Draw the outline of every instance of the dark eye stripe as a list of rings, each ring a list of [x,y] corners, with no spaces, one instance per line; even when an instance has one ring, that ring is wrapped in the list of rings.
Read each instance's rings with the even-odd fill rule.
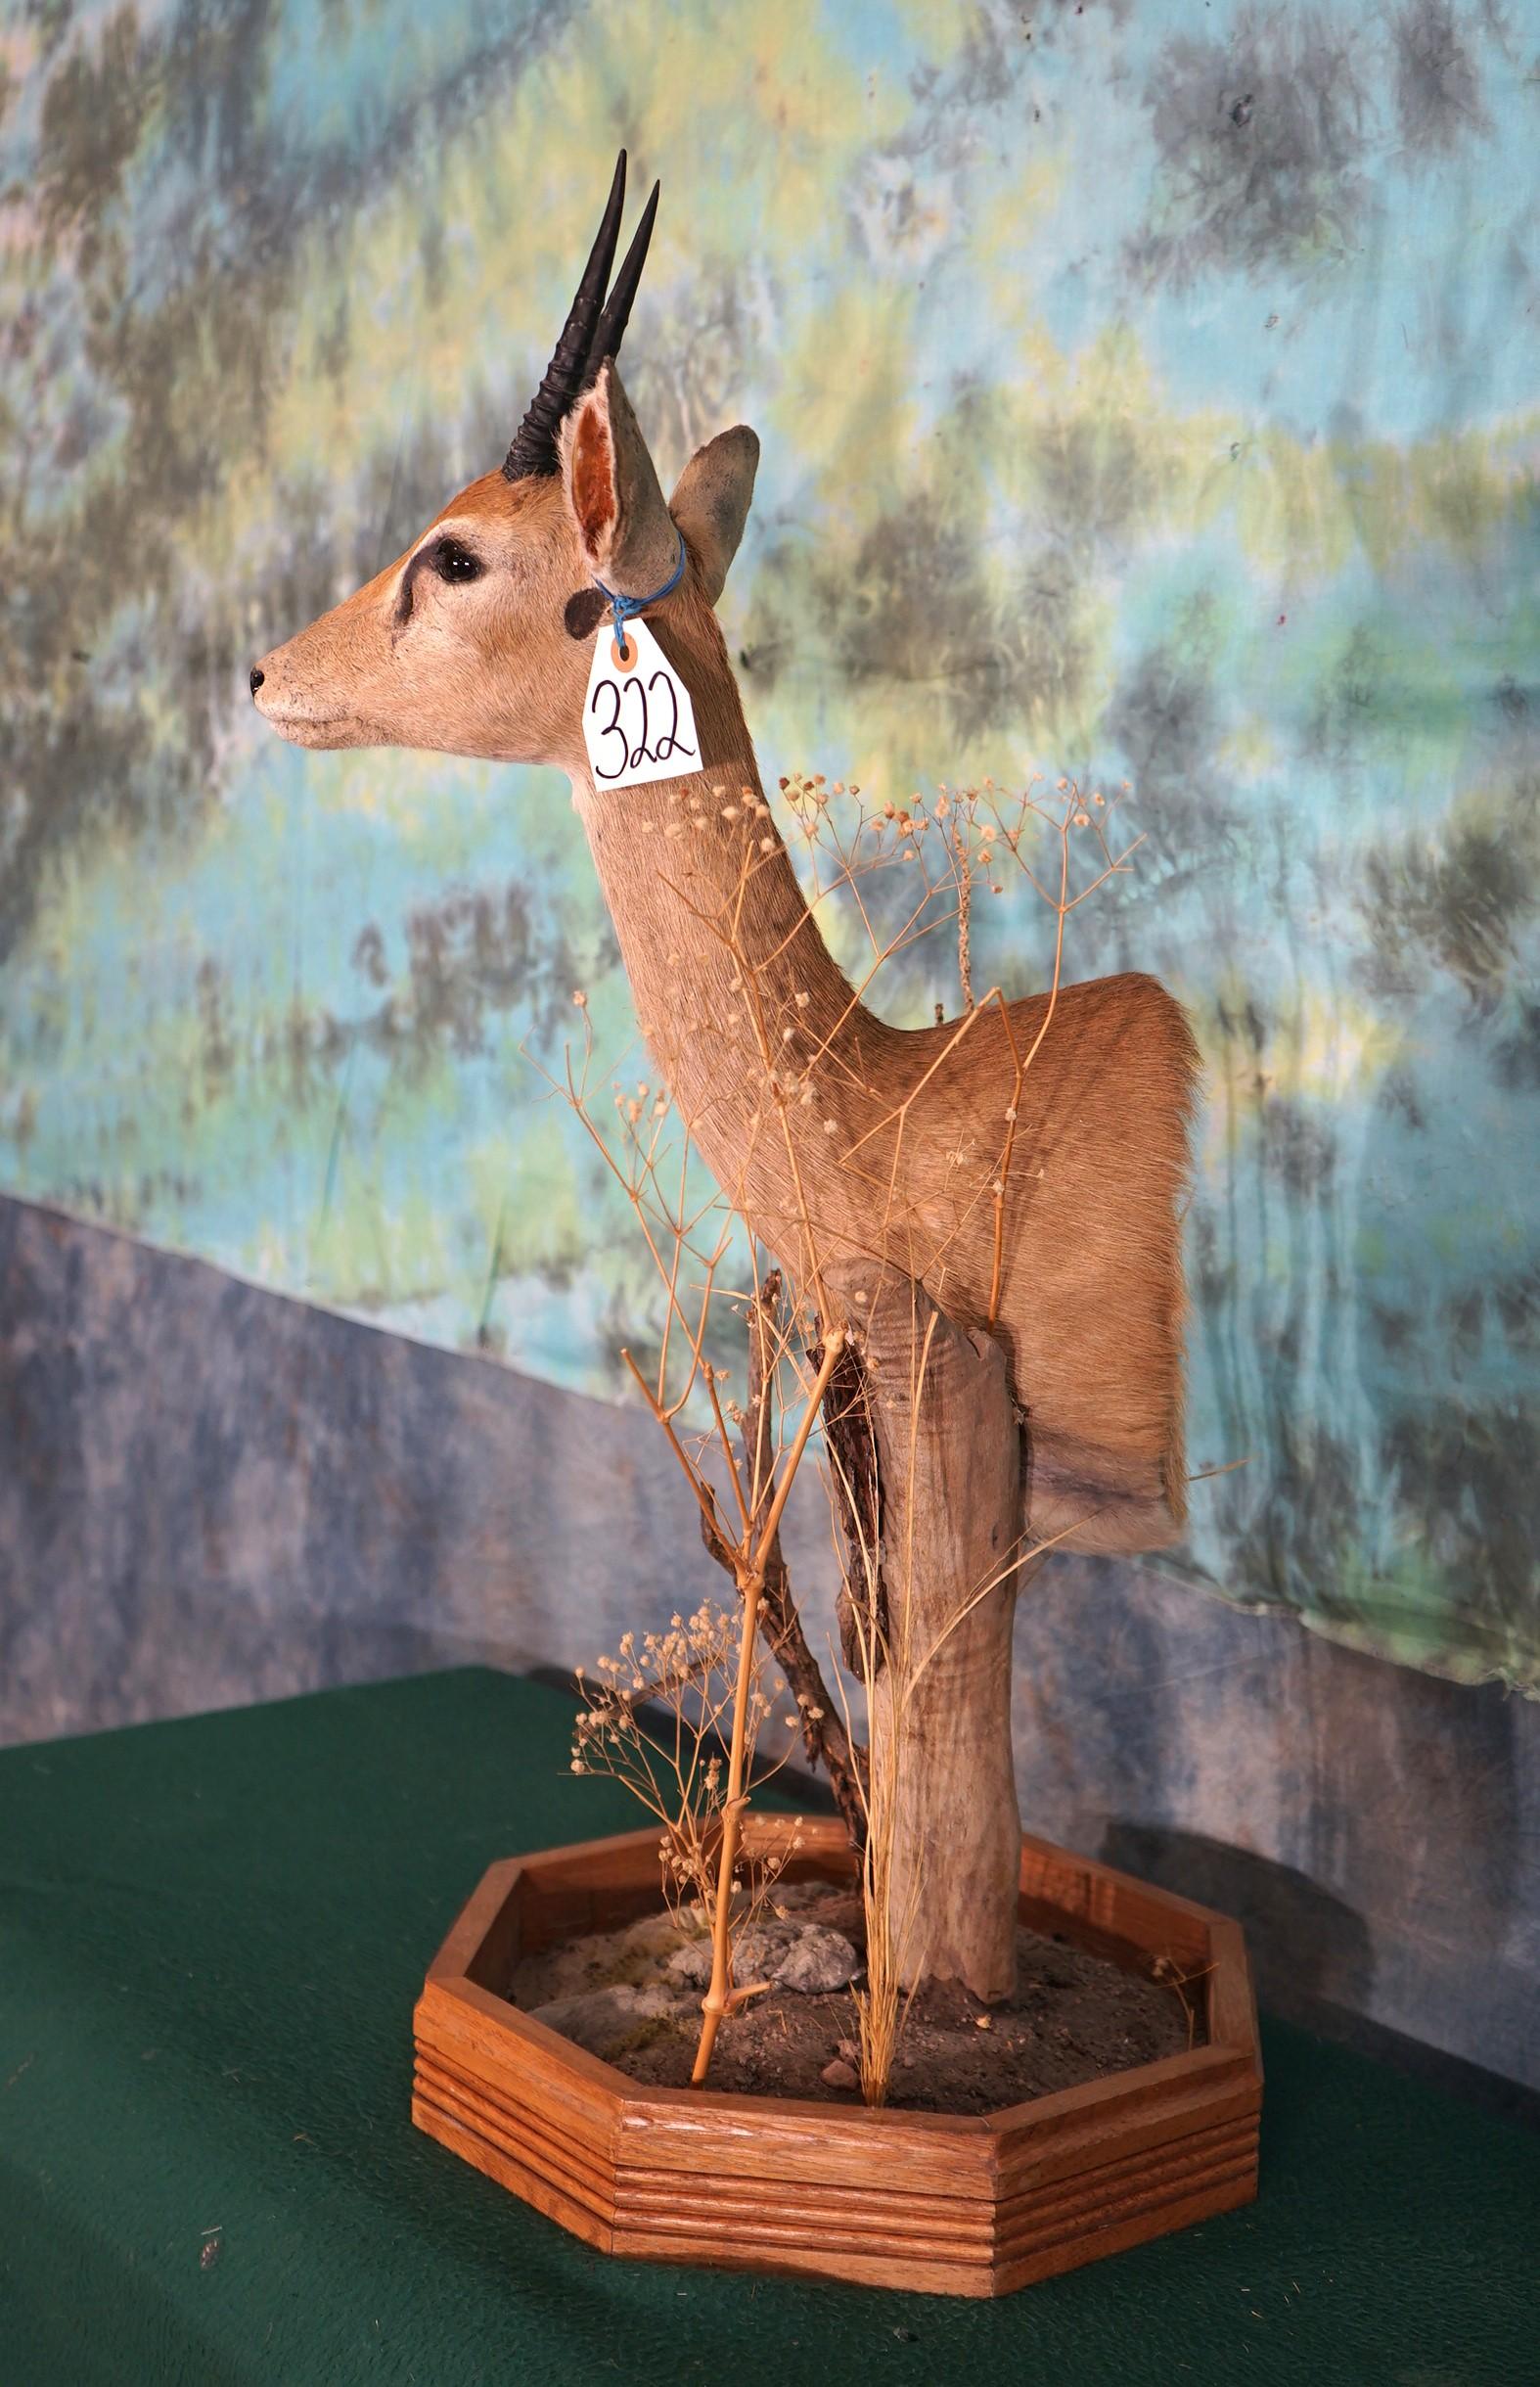
[[[412,611],[414,582],[421,570],[431,569],[437,576],[452,585],[464,584],[482,575],[485,568],[472,550],[450,536],[428,543],[416,552],[406,568],[396,605],[395,619],[398,628],[409,619]],[[444,559],[450,556],[463,560],[469,569],[444,569]]]

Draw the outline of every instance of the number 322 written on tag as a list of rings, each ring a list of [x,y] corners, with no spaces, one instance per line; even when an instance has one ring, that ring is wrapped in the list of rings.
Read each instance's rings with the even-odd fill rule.
[[[584,736],[590,768],[597,786],[615,788],[635,787],[689,774],[701,766],[691,697],[646,626],[635,620],[625,624],[626,658],[622,663],[612,627],[606,622],[596,640],[584,710]]]

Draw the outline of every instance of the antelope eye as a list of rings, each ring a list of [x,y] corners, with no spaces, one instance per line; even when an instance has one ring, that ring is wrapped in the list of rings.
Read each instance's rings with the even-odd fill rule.
[[[480,576],[483,570],[482,562],[468,548],[453,539],[442,542],[433,552],[432,569],[443,581],[454,583],[468,582]]]

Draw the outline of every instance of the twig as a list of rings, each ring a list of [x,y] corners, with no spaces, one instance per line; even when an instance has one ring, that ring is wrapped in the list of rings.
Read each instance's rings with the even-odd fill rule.
[[[817,1417],[827,1384],[845,1339],[838,1327],[827,1335],[823,1359],[770,1505],[758,1545],[741,1583],[744,1603],[737,1695],[735,1699],[727,1792],[723,1808],[713,1930],[713,1957],[710,1984],[702,2002],[703,2024],[692,2075],[692,2086],[704,2080],[722,2014],[729,2009],[729,1927],[731,1895],[746,1796],[744,1789],[746,1723],[759,1609],[768,1553],[774,1543],[784,1507]]]

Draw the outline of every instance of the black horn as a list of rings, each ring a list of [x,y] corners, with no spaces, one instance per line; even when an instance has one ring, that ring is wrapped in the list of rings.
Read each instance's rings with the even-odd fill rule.
[[[630,246],[610,292],[591,343],[583,387],[591,386],[604,362],[618,355],[646,259],[659,199],[660,185],[656,181]]]
[[[502,471],[510,482],[533,475],[550,476],[558,470],[557,436],[562,422],[584,386],[599,326],[619,230],[625,191],[626,152],[620,151],[604,216],[565,326],[543,379],[509,450]]]

